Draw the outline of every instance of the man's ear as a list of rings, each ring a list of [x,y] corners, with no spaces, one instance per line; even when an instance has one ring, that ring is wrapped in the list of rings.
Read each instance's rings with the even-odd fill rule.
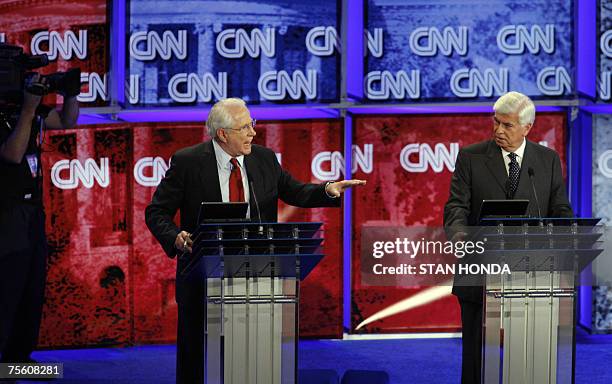
[[[227,143],[227,137],[226,132],[222,129],[218,129],[216,132],[217,138],[220,142]]]
[[[525,126],[525,131],[523,136],[525,136],[526,137],[530,131],[533,125],[534,124],[530,123],[526,125]]]

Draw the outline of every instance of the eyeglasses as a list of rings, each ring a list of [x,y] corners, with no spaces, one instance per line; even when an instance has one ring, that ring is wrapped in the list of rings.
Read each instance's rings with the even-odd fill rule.
[[[250,123],[246,124],[243,126],[239,128],[226,128],[227,130],[231,130],[241,132],[239,133],[244,133],[248,132],[251,128],[254,130],[256,126],[256,119],[253,119]]]

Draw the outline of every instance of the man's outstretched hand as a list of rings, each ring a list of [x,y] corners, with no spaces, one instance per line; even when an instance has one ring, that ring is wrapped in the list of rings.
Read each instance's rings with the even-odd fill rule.
[[[330,183],[326,187],[326,193],[333,197],[340,197],[342,193],[343,193],[349,188],[354,186],[365,185],[367,180],[354,180],[346,180]]]

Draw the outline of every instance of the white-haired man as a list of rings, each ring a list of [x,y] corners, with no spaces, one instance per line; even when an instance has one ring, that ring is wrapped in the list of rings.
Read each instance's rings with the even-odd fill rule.
[[[301,207],[340,207],[340,195],[349,187],[366,183],[361,180],[347,180],[317,184],[302,183],[294,179],[279,165],[274,151],[251,143],[256,135],[255,124],[243,99],[231,98],[217,102],[212,108],[206,124],[212,140],[179,150],[172,158],[171,165],[156,191],[150,204],[146,209],[146,223],[169,257],[173,257],[180,251],[192,252],[190,234],[197,226],[197,216],[201,201],[244,201],[249,203],[249,217],[266,222],[277,222],[277,203],[279,198],[288,204]],[[176,295],[178,306],[177,363],[177,383],[203,383],[204,361],[204,321],[205,315],[203,303],[205,288],[203,281],[184,281],[177,272]],[[182,270],[188,262],[188,258],[179,258],[176,271]],[[180,210],[181,224],[178,228],[173,220],[176,210]]]
[[[573,215],[567,196],[558,154],[552,150],[525,139],[535,122],[535,106],[527,96],[517,92],[510,92],[501,96],[494,105],[493,128],[493,139],[462,148],[458,156],[450,187],[450,195],[444,210],[444,226],[454,232],[463,227],[478,225],[479,210],[483,200],[496,199],[530,199],[528,214],[537,218],[540,214],[544,217],[572,217]],[[452,293],[458,297],[461,309],[463,343],[462,360],[462,383],[481,383],[482,313],[482,286],[469,286],[459,283],[456,278]],[[540,208],[538,208],[531,185],[530,174],[533,178]]]

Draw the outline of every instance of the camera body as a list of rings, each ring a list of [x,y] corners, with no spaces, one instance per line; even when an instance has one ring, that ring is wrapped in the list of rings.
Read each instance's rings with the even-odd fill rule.
[[[80,68],[72,69],[66,72],[58,72],[47,75],[41,75],[37,83],[29,81],[34,74],[31,70],[49,65],[48,55],[29,55],[24,53],[22,47],[5,44],[0,44],[0,106],[21,103],[24,89],[30,93],[41,96],[51,93],[59,92],[66,96],[77,96],[80,92]]]

